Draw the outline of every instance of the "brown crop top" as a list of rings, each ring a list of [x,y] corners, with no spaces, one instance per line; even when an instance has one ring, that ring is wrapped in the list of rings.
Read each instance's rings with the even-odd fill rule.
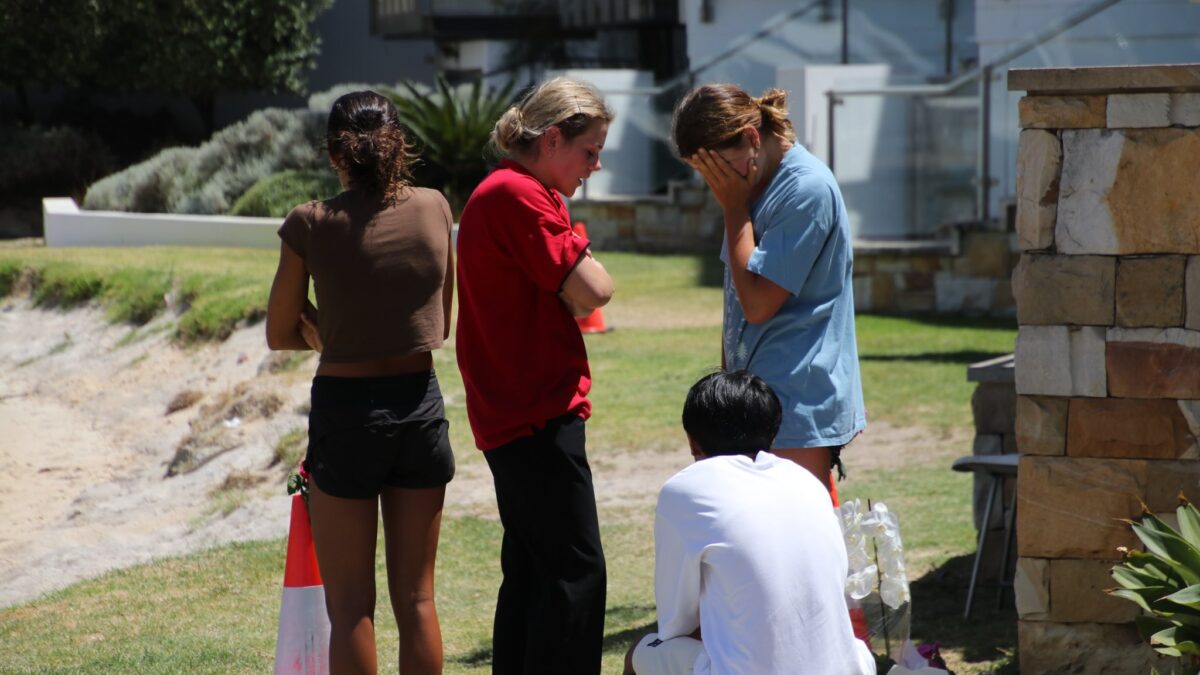
[[[319,313],[318,329],[324,346],[321,362],[350,362],[432,350],[442,346],[444,330],[443,291],[451,243],[452,218],[445,198],[435,190],[408,187],[394,206],[381,209],[353,189],[330,199],[305,203],[293,209],[277,232],[284,242],[303,259],[313,280]]]

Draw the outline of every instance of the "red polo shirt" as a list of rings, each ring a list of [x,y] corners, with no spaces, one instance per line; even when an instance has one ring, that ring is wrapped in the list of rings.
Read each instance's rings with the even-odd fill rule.
[[[574,412],[585,419],[590,416],[589,393],[591,381],[584,342],[578,324],[556,294],[587,248],[588,242],[572,232],[568,211],[559,194],[541,183],[520,165],[507,159],[474,190],[461,215],[457,244],[457,277],[459,304],[455,349],[466,392],[467,413],[479,449],[490,450],[527,435],[550,419]]]

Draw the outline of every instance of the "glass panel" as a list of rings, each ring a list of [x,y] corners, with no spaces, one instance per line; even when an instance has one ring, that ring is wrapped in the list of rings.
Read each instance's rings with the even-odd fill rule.
[[[917,96],[894,94],[841,95],[839,104],[833,107],[833,168],[846,202],[852,233],[856,239],[879,240],[906,240],[938,238],[941,227],[970,220],[975,214],[975,177],[978,146],[978,98],[973,85],[953,95]],[[818,155],[826,156],[829,150],[816,148]]]
[[[948,224],[968,222],[976,216],[976,174],[979,140],[979,99],[977,95],[918,97],[911,100],[912,160],[907,168],[911,172],[912,218],[909,238],[919,238],[944,236],[938,229]]]

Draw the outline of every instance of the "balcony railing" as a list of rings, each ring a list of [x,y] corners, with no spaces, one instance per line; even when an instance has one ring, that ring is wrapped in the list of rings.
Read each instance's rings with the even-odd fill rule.
[[[558,22],[558,8],[555,0],[371,0],[372,33],[392,37],[425,37],[458,39],[519,37],[534,24]]]
[[[557,0],[561,23],[566,27],[579,28],[595,28],[648,25],[671,25],[680,23],[678,0]]]

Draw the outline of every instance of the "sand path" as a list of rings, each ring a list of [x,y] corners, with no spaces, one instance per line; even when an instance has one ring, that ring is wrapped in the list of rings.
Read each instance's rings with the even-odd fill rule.
[[[272,463],[278,438],[304,424],[311,362],[291,372],[263,372],[270,356],[258,325],[239,330],[221,344],[182,349],[167,341],[166,319],[138,330],[107,323],[101,310],[41,311],[18,298],[0,304],[0,463],[7,477],[0,485],[0,607],[17,604],[106,571],[234,541],[284,537],[289,501],[280,489],[288,467]],[[632,508],[647,512],[664,480],[689,461],[683,445],[677,452],[591,453],[599,505],[610,513]],[[230,425],[220,436],[232,448],[188,474],[165,477],[180,442],[200,420],[205,405],[237,391],[270,392],[283,400],[274,414],[256,419],[217,420]],[[854,468],[865,471],[897,465],[909,449],[935,444],[966,447],[962,438],[935,437],[921,428],[898,428],[878,423],[854,445]],[[447,492],[447,518],[468,514],[495,517],[494,494],[484,461],[462,462]],[[231,505],[212,497],[231,476],[250,484]],[[166,415],[167,403],[184,389],[201,393],[198,405]]]

